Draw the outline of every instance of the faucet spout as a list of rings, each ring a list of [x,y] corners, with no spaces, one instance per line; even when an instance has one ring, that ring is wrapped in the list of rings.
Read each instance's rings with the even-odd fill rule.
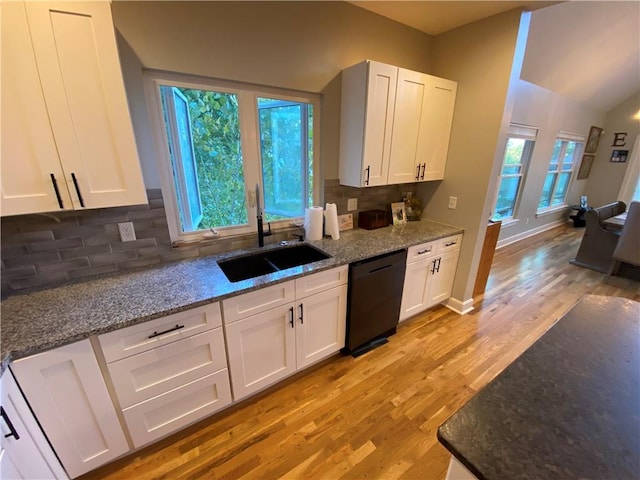
[[[272,234],[270,226],[270,222],[268,222],[268,231],[264,233],[262,215],[258,215],[257,218],[258,239],[258,243],[259,247],[264,247],[264,237],[271,236]]]

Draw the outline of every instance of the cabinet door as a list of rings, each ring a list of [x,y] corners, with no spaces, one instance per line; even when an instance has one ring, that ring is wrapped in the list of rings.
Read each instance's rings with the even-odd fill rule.
[[[75,343],[16,361],[10,366],[34,413],[70,477],[76,477],[105,463],[127,452],[129,448],[89,340],[84,340]]]
[[[434,258],[427,258],[413,263],[408,264],[406,268],[399,321],[403,321],[412,316],[424,310],[428,307],[428,303],[429,287],[431,279],[431,271],[434,265]]]
[[[448,299],[451,295],[452,288],[458,261],[459,249],[439,255],[436,259],[436,271],[432,278],[430,289],[428,304],[427,306],[431,306],[442,302]]]
[[[424,126],[421,130],[417,153],[418,163],[423,162],[427,165],[421,175],[420,181],[440,180],[444,178],[444,174],[448,152],[457,88],[456,82],[428,75],[429,80],[426,94],[424,114],[423,118]]]
[[[340,350],[345,344],[346,309],[347,297],[347,284],[309,297],[297,303],[296,320],[296,346],[297,368],[300,369],[318,361]]]
[[[296,368],[295,347],[294,303],[289,303],[237,321],[225,327],[230,371],[234,396],[234,400],[238,400],[267,386],[295,372]]]
[[[65,175],[61,182],[68,185],[75,208],[94,208],[147,203],[120,66],[109,2],[42,2],[26,2],[26,10],[43,93],[53,132]]]
[[[420,180],[424,153],[420,144],[425,126],[425,120],[429,106],[426,103],[428,84],[428,75],[404,69],[399,69],[395,111],[393,119],[393,128],[388,183],[392,184],[416,182]]]
[[[2,377],[2,408],[4,412],[0,426],[2,457],[0,461],[0,478],[7,479],[64,479],[68,478],[32,414],[10,371],[6,370]]]
[[[57,184],[61,203],[65,209],[72,209],[71,198],[65,182],[47,112],[31,41],[24,2],[4,2],[2,6],[2,63],[1,160],[2,203],[0,209],[2,215],[10,215],[61,210],[55,191],[54,180]]]
[[[369,61],[369,69],[368,73],[363,160],[363,186],[387,185],[388,181],[389,160],[391,153],[391,147],[392,123],[394,116],[396,90],[397,86],[397,67]]]

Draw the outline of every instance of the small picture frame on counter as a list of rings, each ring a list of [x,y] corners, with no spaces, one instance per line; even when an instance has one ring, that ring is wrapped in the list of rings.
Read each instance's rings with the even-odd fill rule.
[[[391,208],[392,218],[393,225],[399,225],[407,223],[407,218],[405,206],[405,202],[396,202],[391,204]]]

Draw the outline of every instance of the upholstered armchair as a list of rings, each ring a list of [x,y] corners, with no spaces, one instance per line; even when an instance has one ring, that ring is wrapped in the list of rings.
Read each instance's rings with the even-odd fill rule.
[[[584,215],[586,223],[585,231],[576,257],[570,262],[576,265],[589,268],[604,273],[608,273],[611,267],[612,256],[620,237],[620,231],[608,230],[601,223],[607,219],[625,212],[626,208],[626,204],[622,201],[618,201],[596,208],[588,208]]]

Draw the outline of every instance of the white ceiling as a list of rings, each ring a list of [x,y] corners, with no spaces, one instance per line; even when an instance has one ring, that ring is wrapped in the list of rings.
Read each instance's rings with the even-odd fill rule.
[[[589,105],[593,108],[606,112],[628,98],[640,89],[640,1],[584,1],[552,2],[531,0],[525,1],[390,1],[368,0],[349,2],[355,5],[432,35],[437,35],[459,26],[515,8],[522,8],[533,11],[522,76],[525,80]]]

